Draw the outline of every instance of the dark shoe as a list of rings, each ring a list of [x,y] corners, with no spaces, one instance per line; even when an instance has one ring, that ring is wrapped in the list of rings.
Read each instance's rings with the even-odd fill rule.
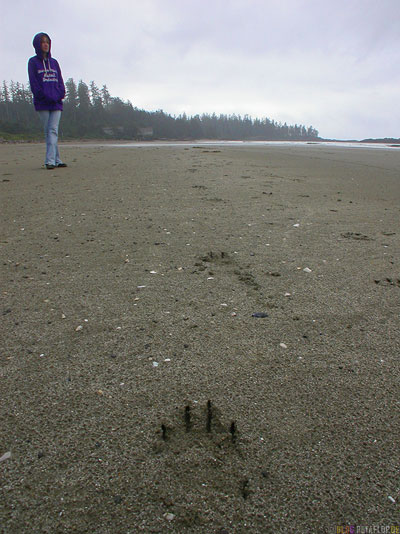
[[[57,164],[58,169],[59,168],[63,168],[67,167],[67,164],[65,163],[61,163]]]
[[[55,168],[57,166],[50,164],[46,164],[45,167],[46,165],[46,169],[51,170]]]

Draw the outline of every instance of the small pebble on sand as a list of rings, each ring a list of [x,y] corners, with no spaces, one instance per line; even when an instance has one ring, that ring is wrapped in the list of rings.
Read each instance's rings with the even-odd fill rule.
[[[9,451],[5,453],[0,457],[0,462],[2,462],[10,458],[11,458],[11,452]]]

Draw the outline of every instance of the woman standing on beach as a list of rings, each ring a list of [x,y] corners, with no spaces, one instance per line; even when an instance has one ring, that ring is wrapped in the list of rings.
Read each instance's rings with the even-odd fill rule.
[[[37,55],[30,58],[28,64],[28,70],[30,86],[34,99],[33,99],[35,110],[38,111],[44,127],[46,144],[46,150],[45,165],[47,169],[53,169],[56,167],[65,167],[67,166],[60,158],[58,147],[58,127],[63,107],[62,101],[65,96],[65,89],[58,61],[51,57],[51,40],[47,33],[38,33],[33,40],[33,45]]]

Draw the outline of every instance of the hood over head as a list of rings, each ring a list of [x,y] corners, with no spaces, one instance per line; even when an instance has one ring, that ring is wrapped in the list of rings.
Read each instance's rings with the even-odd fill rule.
[[[41,48],[41,39],[44,35],[48,38],[49,42],[49,51],[48,56],[50,59],[51,55],[51,40],[48,34],[43,32],[40,32],[34,36],[33,43],[36,53],[39,58],[43,59],[43,54]]]

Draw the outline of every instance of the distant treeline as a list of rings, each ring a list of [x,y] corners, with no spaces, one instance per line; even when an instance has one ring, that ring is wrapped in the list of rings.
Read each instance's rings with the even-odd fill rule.
[[[211,139],[242,140],[246,139],[259,140],[318,140],[318,131],[311,126],[280,124],[268,118],[255,119],[248,116],[207,114],[191,116],[186,115],[172,116],[160,110],[151,113],[134,107],[131,102],[110,95],[106,85],[100,88],[92,81],[88,86],[82,79],[77,83],[71,78],[66,81],[66,95],[62,120],[60,124],[60,136],[64,138],[165,139]],[[4,81],[0,90],[0,137],[9,138],[36,138],[42,135],[41,123],[34,109],[29,84],[25,85],[21,83]]]
[[[399,144],[400,142],[400,138],[367,138],[369,139],[364,139],[361,141],[359,142],[366,143],[383,143],[387,144],[390,143],[394,143]]]

